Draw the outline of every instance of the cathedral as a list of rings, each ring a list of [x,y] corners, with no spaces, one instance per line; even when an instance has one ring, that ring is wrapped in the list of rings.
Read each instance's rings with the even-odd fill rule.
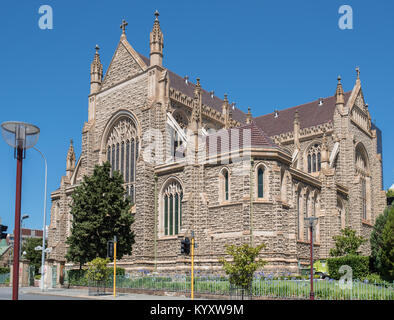
[[[250,107],[246,114],[228,101],[227,95],[218,98],[213,91],[205,91],[199,79],[193,80],[175,73],[165,67],[163,34],[157,10],[150,37],[150,54],[148,58],[135,51],[126,36],[127,21],[122,22],[120,40],[104,75],[98,45],[91,64],[90,93],[88,97],[88,116],[82,130],[82,151],[77,159],[71,141],[66,160],[66,174],[61,177],[59,188],[51,193],[51,220],[49,228],[48,245],[52,249],[46,264],[60,283],[64,270],[74,266],[65,260],[67,249],[65,241],[72,231],[72,218],[70,214],[71,194],[86,175],[91,175],[95,166],[109,160],[112,171],[120,171],[124,179],[125,194],[133,204],[130,213],[135,219],[132,229],[136,237],[131,254],[116,263],[130,274],[142,269],[162,273],[185,273],[190,271],[190,256],[181,254],[181,240],[193,234],[197,245],[194,251],[195,269],[208,273],[223,273],[218,259],[225,256],[225,245],[249,243],[254,246],[263,243],[267,246],[260,254],[267,263],[263,270],[270,272],[284,271],[299,275],[301,269],[309,264],[310,236],[307,218],[315,217],[314,236],[314,259],[325,259],[334,245],[333,238],[346,226],[356,230],[357,234],[369,238],[376,218],[385,208],[386,198],[383,188],[381,131],[371,122],[370,107],[365,103],[358,67],[353,90],[344,92],[340,76],[333,84],[333,96],[328,97],[261,116],[253,116]],[[361,248],[363,254],[370,254],[369,240]]]

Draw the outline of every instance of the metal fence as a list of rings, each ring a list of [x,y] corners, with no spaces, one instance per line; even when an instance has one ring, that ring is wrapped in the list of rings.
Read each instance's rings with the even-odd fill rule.
[[[212,276],[196,276],[194,281],[194,292],[197,294],[206,294],[230,296],[231,299],[250,299],[255,298],[290,299],[309,299],[310,293],[310,280],[306,279],[302,280],[287,278],[278,279],[261,277],[255,277],[248,292],[234,291],[226,277]],[[315,299],[330,300],[394,300],[394,283],[372,283],[365,281],[354,281],[350,283],[341,284],[338,280],[327,279],[315,279],[313,283]],[[190,293],[191,287],[191,280],[190,276],[180,275],[148,275],[136,276],[127,275],[123,276],[117,276],[116,287],[121,288],[144,290],[152,290],[185,293]],[[113,280],[112,275],[102,286],[108,288],[112,288]],[[86,286],[86,280],[82,279],[81,281],[73,281],[72,285],[82,285]]]
[[[8,284],[10,280],[10,273],[3,273],[5,274],[0,274],[0,284]]]

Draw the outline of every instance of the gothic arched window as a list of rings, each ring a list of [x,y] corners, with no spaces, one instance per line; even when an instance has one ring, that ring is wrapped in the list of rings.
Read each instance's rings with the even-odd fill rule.
[[[317,143],[316,143],[309,148],[307,152],[307,165],[308,173],[317,172],[321,171],[321,145]]]
[[[264,171],[262,167],[261,166],[258,170],[257,178],[258,186],[258,198],[263,198],[264,196]]]
[[[365,148],[360,142],[356,148],[355,159],[356,173],[359,178],[361,206],[361,218],[364,220],[371,220],[371,179],[370,175],[369,170],[368,156]]]
[[[107,155],[106,159],[111,163],[111,176],[114,171],[118,171],[122,174],[124,181],[127,195],[132,203],[135,203],[135,171],[138,152],[138,145],[134,144],[137,139],[137,131],[134,122],[128,117],[121,117],[114,125],[108,136],[106,149],[107,151]]]
[[[297,193],[297,238],[298,240],[302,240],[303,238],[303,225],[302,200],[301,189],[299,189]]]
[[[164,190],[162,194],[163,208],[163,215],[164,235],[177,235],[180,231],[182,223],[182,207],[183,191],[181,186],[179,182],[175,180],[171,181],[173,182],[168,183]]]

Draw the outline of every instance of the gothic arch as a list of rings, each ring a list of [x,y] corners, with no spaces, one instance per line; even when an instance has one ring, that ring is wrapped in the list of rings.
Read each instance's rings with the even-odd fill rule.
[[[368,153],[363,143],[361,142],[360,142],[356,145],[355,150],[355,161],[356,169],[357,173],[362,173],[360,174],[368,175],[370,174],[370,170],[369,159]]]
[[[107,149],[106,151],[107,142],[109,135],[114,127],[118,122],[120,120],[123,118],[130,119],[133,123],[136,129],[136,135],[139,141],[141,141],[141,126],[137,118],[133,112],[127,110],[121,109],[112,116],[107,122],[104,128],[104,130],[101,138],[100,151],[100,163],[104,162],[106,159],[106,155]]]
[[[175,177],[169,177],[163,184],[159,194],[159,237],[168,236],[174,236],[178,235],[181,231],[182,223],[182,202],[184,194],[184,190],[183,185],[179,179]]]
[[[308,144],[304,151],[303,155],[303,159],[304,171],[309,173],[310,174],[316,174],[316,172],[320,172],[321,170],[321,141],[317,140],[314,140]]]
[[[255,199],[264,199],[268,200],[270,194],[269,185],[269,170],[266,164],[262,162],[260,162],[255,165],[254,170],[254,193]],[[260,180],[261,178],[262,177],[262,181]],[[262,176],[261,175],[262,172]]]
[[[355,148],[355,167],[356,175],[359,180],[359,192],[361,203],[361,219],[367,221],[371,221],[371,202],[372,204],[371,177],[369,159],[367,151],[364,145],[360,141]]]
[[[132,203],[135,203],[135,196],[136,190],[135,186],[136,180],[136,165],[140,152],[140,138],[138,122],[133,114],[125,110],[121,110],[114,115],[108,122],[105,128],[102,138],[101,162],[108,161],[111,165],[111,175],[115,171],[120,172],[124,180],[124,185],[126,193]]]
[[[176,120],[180,127],[185,131],[188,126],[190,121],[186,113],[182,110],[178,108],[172,114],[173,118]]]

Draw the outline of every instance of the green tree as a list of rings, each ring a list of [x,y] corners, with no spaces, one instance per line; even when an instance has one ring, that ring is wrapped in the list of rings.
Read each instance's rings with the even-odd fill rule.
[[[361,245],[367,240],[360,236],[356,236],[356,231],[348,227],[341,230],[341,235],[335,236],[333,238],[335,242],[335,248],[331,249],[329,254],[333,257],[344,256],[349,254],[354,255],[359,255],[358,250]]]
[[[42,256],[42,251],[40,250],[34,250],[34,248],[38,246],[42,246],[42,238],[28,238],[23,244],[21,251],[23,254],[24,250],[27,254],[23,256],[29,261],[30,265],[31,265],[35,267],[35,271],[36,275],[39,271],[40,266],[41,268]]]
[[[384,228],[382,234],[382,246],[381,265],[382,263],[381,272],[383,280],[394,281],[394,206],[391,206],[390,211],[389,209],[387,220]]]
[[[256,247],[252,247],[248,244],[244,244],[240,246],[230,245],[226,245],[226,254],[232,256],[232,261],[228,261],[224,258],[222,258],[218,261],[223,265],[223,267],[226,273],[229,277],[229,282],[233,285],[244,289],[248,289],[251,284],[253,279],[253,275],[256,270],[264,266],[266,262],[260,259],[256,260],[261,250],[266,246],[262,244]]]
[[[378,216],[375,223],[373,230],[371,233],[370,241],[371,249],[371,254],[370,269],[374,272],[381,273],[382,267],[382,245],[383,243],[382,234],[388,218],[389,209],[387,207],[383,213]]]
[[[110,164],[106,162],[102,165],[96,165],[92,176],[84,176],[82,183],[75,190],[72,195],[72,203],[71,207],[72,223],[71,236],[67,238],[66,242],[69,246],[66,259],[75,263],[79,263],[81,268],[83,264],[98,257],[105,258],[107,254],[107,242],[117,235],[117,258],[121,259],[124,254],[130,255],[134,241],[134,234],[131,230],[131,226],[134,221],[134,219],[130,212],[131,204],[129,200],[125,195],[125,190],[123,186],[123,179],[121,175],[118,171],[114,171],[112,177],[110,175]]]

